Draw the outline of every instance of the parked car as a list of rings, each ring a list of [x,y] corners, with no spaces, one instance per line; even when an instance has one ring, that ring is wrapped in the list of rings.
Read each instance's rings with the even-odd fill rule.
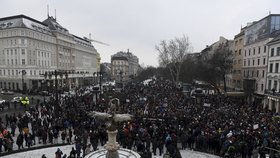
[[[51,94],[47,91],[40,91],[39,94],[43,96],[50,96]]]
[[[1,94],[6,95],[13,95],[15,93],[12,91],[7,90],[3,90],[2,89]]]
[[[15,97],[10,101],[13,103],[19,103],[20,101],[20,97]]]

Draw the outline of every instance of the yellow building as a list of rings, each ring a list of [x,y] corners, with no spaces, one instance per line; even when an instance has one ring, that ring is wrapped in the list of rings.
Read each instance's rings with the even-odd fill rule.
[[[235,91],[241,91],[243,88],[242,70],[243,58],[242,54],[244,50],[243,48],[244,44],[244,28],[242,28],[239,34],[235,35],[234,40],[234,46],[233,59],[232,76],[232,83]]]

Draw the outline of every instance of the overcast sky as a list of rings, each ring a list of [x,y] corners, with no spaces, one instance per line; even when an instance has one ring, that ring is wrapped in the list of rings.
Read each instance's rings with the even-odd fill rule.
[[[93,42],[93,44],[101,56],[101,62],[110,62],[111,55],[119,51],[126,51],[128,49],[139,58],[139,64],[158,66],[157,52],[154,47],[162,40],[167,40],[183,36],[184,34],[188,36],[195,52],[201,51],[202,49],[216,41],[222,36],[228,39],[233,39],[234,35],[240,31],[241,25],[244,26],[249,22],[259,20],[269,14],[269,10],[273,14],[280,14],[280,0],[183,0],[0,0],[1,7],[0,12],[1,17],[13,16],[14,15],[23,14],[40,21],[47,19],[47,5],[49,5],[50,15],[55,16],[55,8],[57,15],[57,21],[71,33],[81,37],[87,36],[91,33],[93,39],[110,44],[110,46],[101,45]]]

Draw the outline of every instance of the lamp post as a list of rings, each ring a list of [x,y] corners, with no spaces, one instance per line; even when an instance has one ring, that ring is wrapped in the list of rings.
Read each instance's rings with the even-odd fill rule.
[[[99,79],[100,81],[99,82],[100,94],[102,94],[102,72],[100,70],[99,75]]]
[[[26,70],[22,70],[18,72],[22,74],[22,93],[25,94],[26,90],[26,86],[24,80],[24,75],[26,75]]]

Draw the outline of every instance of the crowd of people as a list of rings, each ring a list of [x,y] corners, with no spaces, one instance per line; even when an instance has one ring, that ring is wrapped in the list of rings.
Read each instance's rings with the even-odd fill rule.
[[[55,152],[56,158],[67,157],[81,158],[92,151],[98,150],[99,145],[103,146],[107,142],[106,122],[87,116],[88,112],[93,110],[103,112],[108,112],[110,99],[116,97],[120,99],[121,103],[117,108],[117,113],[128,113],[134,116],[134,120],[118,125],[118,131],[117,140],[122,147],[137,151],[144,157],[151,154],[160,155],[167,153],[173,158],[179,158],[180,156],[178,148],[187,149],[187,148],[199,151],[206,152],[224,157],[236,157],[249,158],[258,153],[263,158],[267,152],[273,157],[279,156],[280,142],[280,118],[278,114],[263,108],[264,107],[256,102],[249,104],[242,99],[237,99],[221,96],[223,95],[209,95],[204,98],[210,106],[203,106],[203,104],[196,104],[195,100],[185,97],[181,89],[170,81],[155,79],[145,85],[142,83],[130,83],[126,85],[120,93],[111,91],[103,94],[94,103],[92,94],[83,95],[83,89],[77,90],[76,96],[61,98],[59,102],[59,106],[55,106],[56,102],[52,97],[48,100],[37,102],[36,106],[21,114],[6,115],[0,122],[0,153],[6,151],[19,150],[25,147],[30,147],[37,144],[55,144],[59,142],[64,143],[75,144],[75,148],[72,149],[71,153],[63,154],[63,150]],[[13,148],[15,142],[17,148]]]

